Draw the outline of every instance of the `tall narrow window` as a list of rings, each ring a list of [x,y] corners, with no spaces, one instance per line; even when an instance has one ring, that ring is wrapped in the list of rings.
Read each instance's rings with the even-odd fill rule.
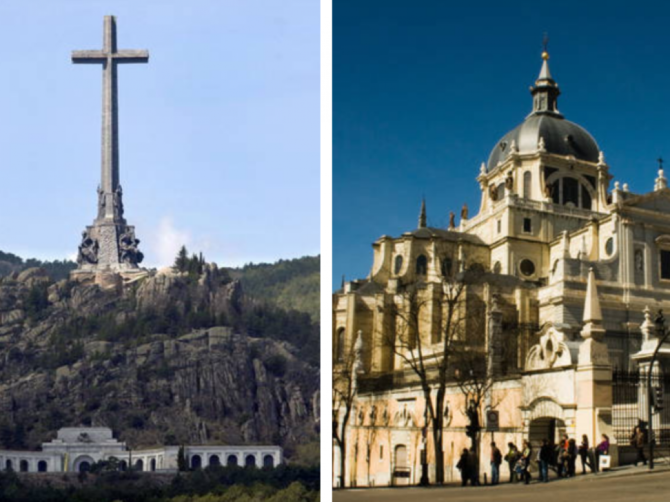
[[[400,272],[402,268],[403,263],[403,259],[402,255],[398,255],[395,257],[394,270],[394,274],[398,275]]]
[[[447,277],[451,276],[452,272],[452,259],[447,257],[442,260],[442,276]]]
[[[661,268],[661,279],[670,279],[670,250],[660,250]]]
[[[528,198],[527,199],[531,197],[531,185],[532,175],[530,171],[526,171],[523,176],[523,194],[524,198]]]
[[[531,218],[524,218],[523,221],[523,232],[526,233],[532,233],[532,222]]]
[[[337,362],[343,362],[344,358],[345,333],[345,328],[338,328],[336,341],[337,345],[336,350],[337,358]]]
[[[419,275],[426,275],[427,273],[427,259],[425,255],[421,255],[417,258],[416,263],[416,274]]]

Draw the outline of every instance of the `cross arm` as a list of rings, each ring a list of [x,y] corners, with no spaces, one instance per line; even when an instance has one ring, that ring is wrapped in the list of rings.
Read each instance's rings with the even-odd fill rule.
[[[107,58],[105,52],[98,50],[81,50],[79,51],[72,51],[72,62],[76,64],[84,64],[103,63]]]
[[[146,50],[121,50],[113,53],[112,57],[119,63],[147,63],[149,59],[149,52]]]

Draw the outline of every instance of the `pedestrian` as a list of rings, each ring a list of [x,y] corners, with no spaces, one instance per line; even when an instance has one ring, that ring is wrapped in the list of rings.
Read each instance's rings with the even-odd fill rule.
[[[588,438],[586,434],[584,434],[580,443],[578,451],[579,457],[580,457],[583,470],[583,475],[587,474],[586,473],[586,467],[588,464],[588,460],[587,455],[588,457],[589,443]],[[592,472],[593,470],[592,465],[590,467]]]
[[[596,472],[600,472],[600,456],[609,454],[609,437],[605,434],[601,434],[602,441],[596,446],[595,453],[595,468]]]
[[[499,448],[497,448],[496,443],[492,441],[490,445],[491,447],[491,456],[490,460],[491,464],[491,484],[494,485],[500,484],[499,483],[500,466],[502,462],[502,454]]]
[[[576,473],[576,467],[577,447],[575,439],[569,439],[567,452],[568,472],[570,477],[574,477]]]
[[[530,442],[527,440],[523,440],[523,447],[521,459],[522,463],[521,479],[523,479],[525,484],[529,484],[531,477],[529,470],[532,456],[532,448]]]
[[[461,474],[462,486],[466,486],[468,482],[471,478],[470,467],[469,451],[467,449],[463,449],[462,453],[456,467],[460,470]]]
[[[644,449],[646,444],[646,436],[645,432],[640,425],[634,427],[631,437],[630,445],[637,449],[637,456],[634,465],[637,466],[638,462],[643,462],[644,466],[648,463],[644,453]]]
[[[549,465],[551,464],[553,456],[553,450],[547,439],[543,439],[539,454],[540,481],[548,482],[550,480],[548,479]]]
[[[510,483],[515,483],[518,479],[516,471],[516,464],[520,456],[519,452],[515,445],[511,441],[508,444],[508,451],[505,456],[505,460],[508,464],[510,475]]]

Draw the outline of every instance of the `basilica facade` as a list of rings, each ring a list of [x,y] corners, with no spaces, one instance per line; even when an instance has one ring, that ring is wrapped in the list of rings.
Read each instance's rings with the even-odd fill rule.
[[[111,429],[103,427],[74,427],[59,429],[56,439],[42,444],[41,451],[20,451],[0,450],[0,470],[32,473],[49,472],[87,472],[99,461],[116,462],[120,470],[132,469],[141,472],[174,472],[178,471],[179,446],[163,446],[149,449],[135,450],[129,449],[126,444],[115,439]],[[283,462],[283,452],[280,446],[240,446],[206,445],[202,446],[184,445],[183,450],[185,464],[191,469],[196,469],[217,466],[275,467]]]
[[[462,450],[474,444],[468,434],[473,425],[481,426],[476,447],[482,472],[488,469],[491,439],[504,451],[509,441],[519,447],[525,438],[537,447],[542,439],[557,440],[564,434],[579,441],[585,434],[592,446],[608,435],[613,464],[629,461],[628,438],[634,425],[649,423],[648,393],[642,383],[656,348],[661,361],[652,372],[660,399],[667,391],[664,370],[670,347],[658,347],[662,318],[657,311],[670,301],[670,193],[661,163],[656,178],[649,177],[649,193],[636,194],[614,180],[604,154],[593,137],[582,127],[567,120],[558,110],[559,87],[549,71],[549,55],[544,51],[540,74],[531,90],[533,110],[522,123],[502,137],[477,175],[482,200],[474,217],[463,207],[458,223],[452,212],[448,229],[428,227],[426,203],[422,204],[417,228],[397,237],[381,236],[373,245],[372,268],[367,278],[344,283],[333,299],[334,416],[333,486],[369,486],[413,484],[440,479],[435,469],[442,468],[445,482],[459,476],[455,466]],[[670,443],[670,415],[658,405],[650,408],[658,447]],[[435,448],[431,416],[441,419],[441,448]],[[438,401],[440,368],[445,369],[444,399]],[[472,364],[469,376],[459,364],[459,353]],[[449,356],[453,362],[441,364]]]

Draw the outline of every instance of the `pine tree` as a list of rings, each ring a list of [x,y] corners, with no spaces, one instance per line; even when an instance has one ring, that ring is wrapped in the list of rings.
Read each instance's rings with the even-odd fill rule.
[[[187,269],[189,260],[188,256],[188,252],[184,244],[180,249],[176,258],[174,266],[175,269],[180,272],[185,272]]]

